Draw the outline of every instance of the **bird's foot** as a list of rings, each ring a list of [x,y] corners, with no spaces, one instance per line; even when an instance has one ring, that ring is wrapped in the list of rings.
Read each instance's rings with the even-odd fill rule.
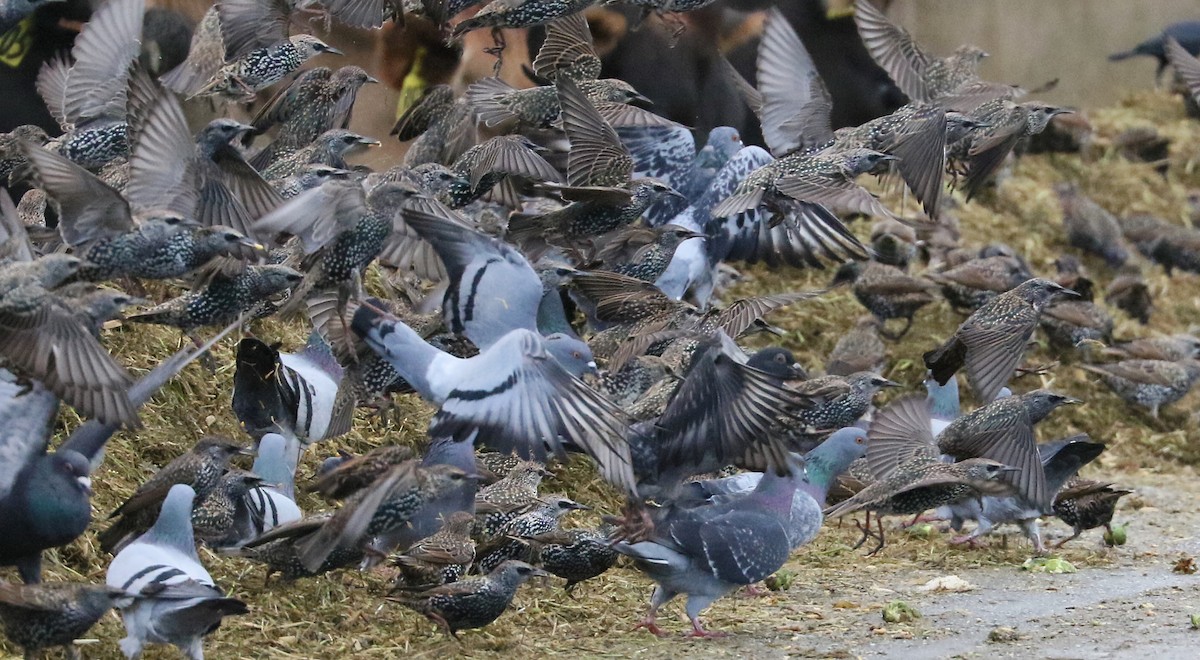
[[[641,629],[645,629],[651,633],[658,637],[664,637],[668,636],[668,633],[657,626],[655,618],[651,616],[648,616],[640,621],[631,631],[635,631]]]
[[[966,545],[971,548],[975,549],[987,547],[987,544],[979,539],[970,535],[959,535],[950,539],[949,543],[953,545]]]
[[[492,28],[492,34],[494,46],[486,48],[482,51],[487,55],[495,56],[496,60],[493,69],[493,75],[499,78],[502,68],[502,56],[506,46],[506,40],[500,28]]]
[[[696,638],[716,639],[728,637],[728,633],[720,631],[711,631],[704,628],[698,619],[692,619],[692,630],[686,634],[686,636]]]
[[[1059,365],[1059,361],[1053,361],[1047,364],[1032,364],[1019,366],[1015,370],[1015,377],[1020,377],[1030,375],[1046,375],[1051,373]]]
[[[757,584],[752,584],[747,586],[743,589],[742,596],[746,598],[761,598],[769,595],[770,591],[761,587]]]
[[[911,521],[901,522],[901,528],[909,528],[919,524],[937,522],[942,519],[934,515],[921,513],[917,515]]]

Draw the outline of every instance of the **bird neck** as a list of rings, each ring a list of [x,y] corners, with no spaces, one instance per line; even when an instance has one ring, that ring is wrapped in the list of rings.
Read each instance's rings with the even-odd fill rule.
[[[539,331],[543,334],[563,333],[572,336],[576,336],[574,331],[566,319],[566,313],[558,288],[552,288],[543,294],[538,307],[536,324]]]
[[[768,469],[763,475],[751,497],[755,502],[761,504],[768,510],[778,513],[786,513],[790,511],[792,498],[799,484],[803,470],[798,470],[783,476],[777,475],[774,469]]]

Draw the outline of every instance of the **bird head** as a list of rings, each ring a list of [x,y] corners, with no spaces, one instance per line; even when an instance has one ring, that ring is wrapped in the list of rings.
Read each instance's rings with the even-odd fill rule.
[[[850,261],[843,264],[836,272],[834,278],[829,286],[834,287],[853,284],[858,278],[865,267],[865,262],[857,261]]]
[[[306,58],[322,53],[341,55],[345,54],[338,49],[330,46],[314,36],[306,34],[302,34],[291,37],[290,41],[300,54]]]
[[[90,461],[79,452],[67,450],[54,454],[52,461],[55,472],[60,475],[68,482],[74,485],[84,496],[90,496],[92,492],[90,474],[91,468]]]
[[[1020,396],[1021,400],[1028,413],[1031,420],[1035,423],[1043,419],[1060,406],[1079,404],[1084,402],[1075,398],[1045,390],[1036,390]]]
[[[747,365],[757,369],[782,380],[794,380],[806,378],[807,374],[804,368],[796,360],[793,353],[787,349],[780,347],[768,347],[757,352],[747,361]]]
[[[1078,297],[1078,293],[1055,282],[1041,278],[1032,278],[1019,285],[1013,292],[1040,309],[1053,300],[1060,297]]]

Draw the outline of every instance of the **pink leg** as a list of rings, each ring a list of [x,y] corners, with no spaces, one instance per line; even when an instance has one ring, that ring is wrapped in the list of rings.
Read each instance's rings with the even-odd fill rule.
[[[977,538],[970,535],[961,535],[952,538],[949,544],[956,545],[966,545],[971,548],[975,549],[977,548],[986,547],[986,543]]]
[[[701,638],[707,638],[711,639],[716,638],[723,638],[728,636],[728,633],[719,631],[709,631],[704,628],[698,618],[691,618],[692,630],[686,635],[690,637]]]
[[[763,597],[769,595],[769,590],[763,588],[756,584],[746,585],[743,591],[744,597],[753,598]]]
[[[648,613],[633,629],[634,631],[644,628],[656,636],[660,637],[664,637],[669,634],[656,625],[656,613]]]

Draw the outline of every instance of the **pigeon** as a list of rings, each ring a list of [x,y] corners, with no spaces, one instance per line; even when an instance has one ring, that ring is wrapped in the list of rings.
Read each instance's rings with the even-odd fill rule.
[[[493,450],[514,451],[526,458],[546,459],[550,454],[564,459],[567,447],[582,450],[596,460],[605,479],[632,491],[634,484],[628,445],[624,439],[625,423],[621,412],[551,359],[542,335],[522,327],[510,331],[474,358],[460,359],[437,350],[401,321],[367,303],[357,310],[351,327],[394,367],[422,396],[440,407],[431,424],[430,435],[464,437],[477,432]]]
[[[259,536],[269,530],[301,519],[304,515],[295,502],[293,468],[290,464],[287,451],[288,439],[278,434],[266,433],[259,441],[256,458],[251,471],[263,480],[263,484],[252,487],[245,496],[245,504],[249,509],[249,516],[244,522],[248,524],[238,530],[242,542]]]
[[[228,597],[217,587],[196,554],[191,524],[191,514],[195,491],[183,483],[172,486],[164,501],[158,518],[150,530],[125,547],[114,558],[107,571],[106,584],[135,597],[133,602],[120,610],[127,634],[120,642],[121,651],[130,659],[138,657],[147,643],[175,645],[190,660],[203,660],[202,638],[218,628],[223,617],[249,613],[243,601]]]

